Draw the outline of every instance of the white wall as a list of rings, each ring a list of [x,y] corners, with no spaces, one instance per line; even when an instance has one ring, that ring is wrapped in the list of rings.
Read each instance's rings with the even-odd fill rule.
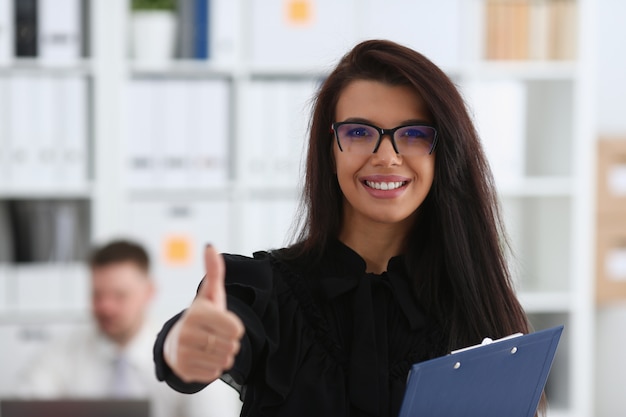
[[[626,15],[626,0],[598,0],[597,45],[597,78],[596,115],[598,135],[619,136],[626,138],[626,30],[622,21]],[[596,385],[595,401],[596,417],[609,417],[626,416],[626,362],[623,355],[626,350],[626,301],[622,304],[598,308],[596,319]]]
[[[596,99],[597,105],[597,112],[596,116],[599,134],[620,134],[626,137],[626,29],[624,25],[624,17],[626,17],[626,0],[598,0],[597,44],[597,95]]]

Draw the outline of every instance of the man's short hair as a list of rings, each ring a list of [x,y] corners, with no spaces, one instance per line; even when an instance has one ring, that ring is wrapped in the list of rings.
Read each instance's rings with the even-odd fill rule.
[[[89,264],[92,269],[105,266],[116,263],[125,262],[130,262],[134,264],[146,273],[149,271],[150,263],[149,255],[141,244],[128,240],[115,240],[94,249],[91,254],[89,260]]]

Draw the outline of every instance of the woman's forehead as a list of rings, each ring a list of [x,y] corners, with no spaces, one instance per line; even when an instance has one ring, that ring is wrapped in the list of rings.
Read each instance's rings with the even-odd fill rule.
[[[341,121],[351,118],[360,118],[376,124],[381,124],[381,127],[392,127],[407,120],[422,120],[426,121],[430,119],[428,110],[424,101],[414,88],[408,85],[392,85],[378,81],[370,80],[355,80],[348,84],[340,93],[335,111],[335,121]],[[392,126],[382,126],[385,124],[392,124]]]

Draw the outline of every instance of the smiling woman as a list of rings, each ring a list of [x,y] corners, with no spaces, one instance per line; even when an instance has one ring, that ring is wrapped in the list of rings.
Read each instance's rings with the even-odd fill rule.
[[[430,116],[423,100],[409,86],[395,86],[372,80],[356,80],[347,85],[339,98],[335,113],[338,121],[364,120],[391,130],[390,136],[385,129],[384,135],[375,128],[355,130],[354,124],[335,123],[337,141],[333,147],[333,154],[338,182],[344,197],[343,212],[343,227],[339,239],[372,261],[371,270],[379,273],[385,270],[389,257],[402,252],[403,240],[396,237],[405,235],[415,221],[414,216],[430,190],[434,178],[435,155],[431,152],[436,134],[433,127],[422,127],[414,123],[429,123]],[[369,130],[375,132],[369,145],[369,153],[355,151],[354,146],[347,146],[345,139]],[[402,135],[411,132],[418,132],[431,130],[425,140],[405,141]],[[379,236],[389,236],[388,241],[375,245],[366,237],[373,232]],[[410,152],[398,152],[398,142],[404,144],[411,143]],[[410,130],[405,129],[407,121],[411,121]],[[351,131],[344,131],[345,126],[351,127]],[[409,150],[407,145],[402,150]],[[375,254],[381,255],[377,260]],[[393,126],[401,126],[397,130]],[[343,148],[338,147],[343,142]]]
[[[255,253],[254,258],[220,254],[210,246],[205,253],[206,275],[190,308],[166,322],[154,346],[157,376],[178,391],[193,393],[220,377],[240,391],[244,402],[242,416],[398,416],[410,365],[479,342],[486,336],[497,338],[529,330],[525,315],[513,292],[503,250],[504,237],[493,182],[480,143],[461,96],[449,78],[425,56],[391,41],[373,40],[360,43],[344,56],[322,85],[315,100],[308,147],[300,233],[296,243],[283,249]]]

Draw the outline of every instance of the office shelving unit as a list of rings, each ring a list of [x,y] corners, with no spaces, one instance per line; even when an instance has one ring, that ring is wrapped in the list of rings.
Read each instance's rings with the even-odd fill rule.
[[[156,314],[165,317],[187,304],[202,273],[200,254],[202,244],[210,241],[224,251],[244,253],[282,244],[298,199],[297,163],[273,172],[254,157],[249,133],[263,120],[258,113],[264,111],[268,118],[293,116],[297,121],[284,136],[304,140],[308,95],[338,57],[359,39],[374,37],[390,38],[420,50],[445,69],[466,95],[473,110],[473,87],[502,82],[520,92],[523,130],[517,144],[520,171],[512,175],[495,172],[515,255],[513,262],[520,298],[537,329],[559,324],[567,325],[547,389],[550,401],[549,416],[592,416],[592,365],[593,351],[592,254],[593,133],[590,84],[593,77],[589,66],[594,8],[593,0],[575,0],[575,56],[570,59],[487,59],[488,37],[487,7],[498,0],[451,0],[432,2],[325,0],[297,2],[311,13],[302,27],[286,25],[283,14],[290,1],[212,0],[226,33],[212,33],[220,42],[216,57],[207,61],[134,62],[127,54],[130,11],[127,0],[90,1],[91,57],[69,68],[48,68],[28,61],[0,68],[0,78],[24,71],[31,73],[67,73],[86,77],[90,83],[90,174],[84,185],[70,189],[52,187],[44,190],[0,188],[0,199],[58,196],[84,199],[89,205],[91,243],[129,234],[143,240],[156,258],[156,274],[168,297],[157,300]],[[223,83],[228,90],[228,168],[223,179],[202,187],[192,182],[179,186],[129,187],[127,146],[136,111],[130,94],[135,82],[149,80],[158,88],[170,81]],[[284,88],[287,96],[290,85],[299,92],[286,114],[270,115],[273,105],[259,110],[250,103],[263,103],[263,88]],[[417,16],[416,26],[394,24],[402,15]],[[9,320],[17,314],[6,305],[0,309],[2,320]],[[262,140],[271,140],[272,130],[266,125],[258,132]],[[9,277],[21,266],[9,265],[2,268]],[[299,158],[297,146],[283,158]],[[272,219],[261,225],[253,220],[262,215]],[[538,3],[545,0],[514,1],[518,3]],[[80,314],[85,308],[78,306],[74,312]],[[15,288],[5,285],[5,293]]]

